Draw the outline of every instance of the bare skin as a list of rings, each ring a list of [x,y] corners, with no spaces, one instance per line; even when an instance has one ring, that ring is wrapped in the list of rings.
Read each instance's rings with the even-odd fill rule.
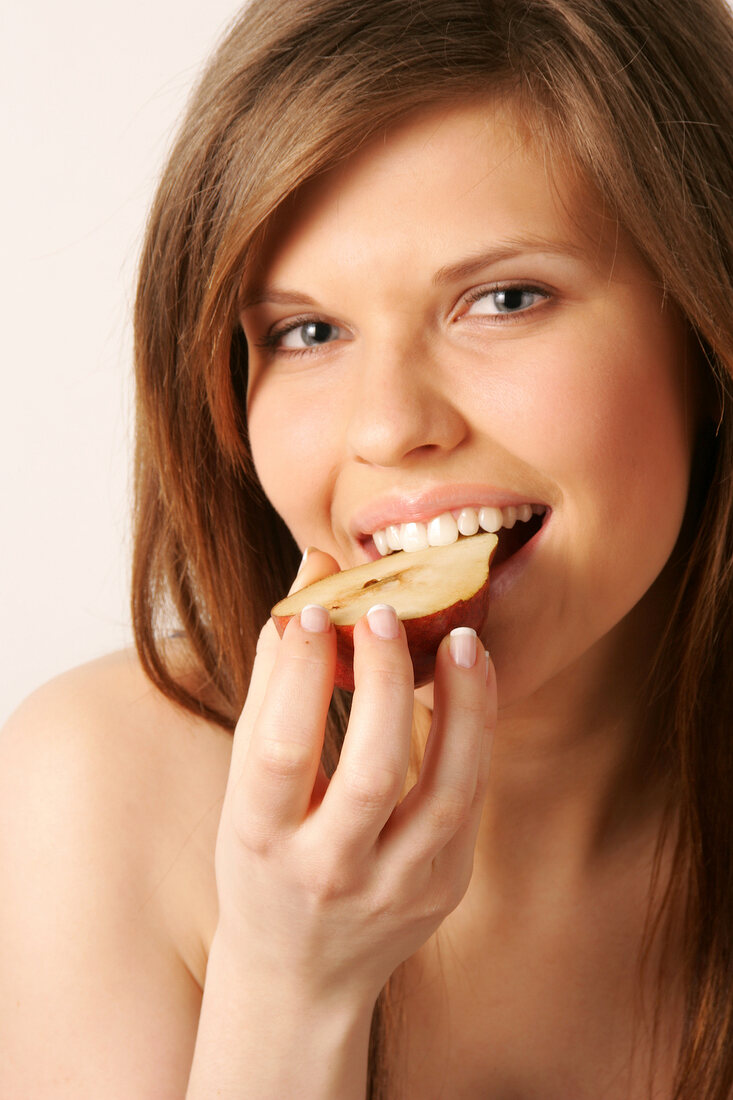
[[[486,635],[497,665],[458,668],[443,643],[434,690],[413,691],[403,634],[386,641],[359,623],[357,690],[342,761],[330,787],[319,772],[320,738],[333,680],[333,630],[314,634],[294,619],[281,642],[265,627],[250,691],[234,737],[183,714],[156,694],[128,654],[70,674],[27,703],[2,736],[0,859],[5,893],[2,1024],[12,1055],[0,1069],[0,1094],[44,1096],[237,1097],[353,1100],[363,1097],[369,1018],[377,991],[405,958],[404,1017],[397,1058],[404,1063],[406,1097],[455,1100],[648,1100],[649,1035],[634,1015],[634,981],[664,786],[650,779],[643,742],[644,680],[676,578],[668,566],[683,520],[697,407],[677,320],[634,249],[598,216],[579,226],[566,213],[595,207],[570,178],[559,201],[533,151],[482,104],[412,121],[306,194],[269,248],[242,322],[253,351],[248,415],[255,463],[266,491],[301,545],[317,545],[297,583],[364,561],[367,551],[353,531],[353,516],[378,495],[444,482],[454,487],[480,476],[553,510],[545,538],[517,582],[497,583]],[[427,758],[414,789],[404,799],[414,709]],[[510,288],[519,294],[518,319],[496,322],[497,297]],[[330,338],[307,352],[297,344],[309,322]],[[663,1049],[658,1096],[668,1095],[671,1058]],[[678,1016],[670,1000],[661,1031],[673,1037]]]
[[[194,1049],[209,953],[219,918],[214,862],[215,844],[233,744],[228,734],[182,713],[154,692],[131,653],[122,653],[64,676],[29,701],[4,733],[3,841],[20,854],[5,885],[17,901],[4,915],[4,942],[16,946],[6,957],[4,981],[18,991],[16,1006],[5,1005],[4,1033],[16,1039],[16,1061],[4,1064],[3,1092],[12,1095],[31,1081],[38,1097],[107,1095],[157,1097],[184,1095]],[[563,828],[559,810],[526,805],[511,818],[506,858],[490,872],[486,857],[498,808],[488,792],[477,859],[468,892],[414,957],[401,984],[404,1006],[397,1053],[405,1096],[475,1100],[647,1099],[648,1038],[638,1035],[633,1074],[628,1063],[634,1028],[635,962],[643,923],[656,818],[653,799],[632,829],[619,828],[612,845],[577,863],[566,850],[537,840]],[[31,833],[12,815],[24,777],[32,773],[35,828]],[[663,1053],[657,1096],[664,1097],[671,1063]],[[333,564],[317,553],[306,580]],[[503,753],[495,751],[493,776],[500,790]],[[663,1033],[674,1034],[674,1017],[663,1017]],[[426,712],[418,705],[418,727],[425,731]],[[40,1029],[44,1038],[42,1056],[33,1040]],[[39,888],[54,905],[39,905]]]

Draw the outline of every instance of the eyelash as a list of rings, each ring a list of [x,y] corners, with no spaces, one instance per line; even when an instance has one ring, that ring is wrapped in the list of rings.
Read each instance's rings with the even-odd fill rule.
[[[283,349],[277,346],[281,340],[290,333],[307,324],[324,321],[322,317],[310,315],[304,315],[292,319],[282,326],[275,327],[256,342],[256,346],[271,354],[285,353],[290,357],[308,355],[327,345],[314,345],[310,347]],[[502,283],[477,288],[464,297],[463,302],[464,307],[469,307],[476,302],[493,294],[514,290],[540,295],[546,301],[550,296],[549,291],[533,284],[517,283]],[[499,313],[491,315],[493,323],[505,324],[510,323],[518,315],[531,312],[537,306],[530,306],[525,310],[508,312],[504,314]]]
[[[317,346],[298,349],[282,349],[278,348],[279,341],[290,333],[307,324],[320,322],[324,318],[311,315],[305,315],[291,320],[282,326],[274,328],[264,335],[262,339],[255,342],[255,346],[270,352],[276,352],[286,350],[289,355],[299,355],[317,350]]]
[[[464,298],[464,305],[469,306],[483,299],[502,292],[519,291],[527,293],[540,295],[546,301],[550,296],[550,292],[546,289],[537,285],[518,282],[508,282],[479,287],[467,294]],[[492,315],[495,319],[499,319],[499,323],[504,323],[514,316],[531,312],[536,306],[531,306],[524,310],[518,311],[510,311],[504,314],[499,313]]]

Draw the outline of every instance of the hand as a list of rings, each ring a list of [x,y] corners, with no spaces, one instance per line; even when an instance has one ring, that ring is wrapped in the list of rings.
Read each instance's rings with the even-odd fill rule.
[[[224,936],[249,982],[273,985],[305,1004],[343,998],[370,1007],[392,971],[425,942],[465,894],[471,875],[474,848],[485,794],[496,711],[496,684],[491,662],[488,671],[480,641],[473,667],[458,667],[451,658],[448,637],[442,641],[436,663],[434,712],[420,774],[413,788],[400,800],[407,776],[414,701],[412,668],[401,622],[393,639],[378,637],[365,616],[355,627],[355,688],[352,711],[339,764],[329,782],[320,762],[326,718],[334,682],[336,640],[334,629],[308,630],[298,616],[289,623],[281,641],[271,620],[261,632],[249,693],[235,733],[231,766],[217,843],[216,868],[220,910],[218,936]],[[314,550],[293,587],[300,587],[339,568],[332,557]]]

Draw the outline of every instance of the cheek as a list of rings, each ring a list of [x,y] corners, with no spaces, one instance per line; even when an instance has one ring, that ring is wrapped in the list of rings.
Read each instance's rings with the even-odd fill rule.
[[[689,396],[683,339],[673,324],[662,316],[648,324],[612,324],[600,317],[579,331],[569,328],[534,350],[531,382],[521,374],[505,388],[501,399],[506,414],[504,444],[511,451],[511,439],[523,440],[521,455],[529,465],[543,472],[555,483],[565,506],[579,505],[588,514],[604,508],[604,519],[622,518],[629,507],[649,508],[653,519],[659,509],[671,505],[678,511],[685,503],[695,421],[694,403]]]
[[[558,571],[558,600],[565,606],[597,605],[602,593],[605,613],[612,619],[620,616],[640,598],[663,569],[677,541],[687,500],[694,424],[694,403],[688,401],[683,341],[663,316],[657,324],[592,324],[579,331],[556,332],[532,355],[532,383],[522,371],[513,379],[508,373],[501,397],[502,415],[493,421],[502,424],[502,446],[547,478],[555,493],[556,525],[552,549]]]
[[[530,689],[516,677],[514,663],[542,683],[606,635],[633,610],[663,570],[678,538],[687,499],[694,406],[687,407],[684,365],[678,355],[659,355],[665,345],[637,340],[615,342],[613,349],[570,341],[545,352],[543,383],[506,403],[514,429],[501,440],[508,449],[517,440],[515,453],[548,478],[557,496],[552,535],[536,562],[533,583],[517,593],[506,610],[497,607],[492,623],[506,703]]]
[[[562,508],[565,514],[563,536],[566,558],[582,564],[590,603],[612,619],[620,617],[641,598],[664,568],[678,539],[688,495],[693,425],[687,400],[684,363],[678,346],[652,332],[648,340],[620,331],[612,346],[588,346],[582,361],[575,357],[576,369],[565,373],[565,385],[546,401],[545,439],[549,476],[556,478],[563,495]]]
[[[676,330],[659,318],[657,324],[651,323],[645,335],[641,326],[625,332],[620,328],[612,347],[599,350],[594,376],[598,407],[592,425],[591,457],[594,464],[595,480],[606,490],[603,494],[609,505],[618,508],[620,518],[627,512],[635,518],[641,531],[658,532],[667,544],[676,541],[687,498],[694,426],[693,410],[689,404],[684,345],[675,339]]]
[[[269,398],[267,391],[258,391],[256,399],[248,403],[247,416],[248,432],[251,452],[256,471],[267,496],[273,503],[278,491],[278,486],[284,482],[284,474],[289,463],[288,448],[288,433],[284,430],[286,422],[283,417],[278,418],[276,406]]]
[[[309,540],[308,530],[312,531],[314,518],[319,514],[319,495],[323,490],[329,464],[329,432],[328,423],[313,400],[305,401],[295,385],[263,385],[250,397],[247,416],[250,445],[255,468],[266,496],[285,522],[298,542]]]

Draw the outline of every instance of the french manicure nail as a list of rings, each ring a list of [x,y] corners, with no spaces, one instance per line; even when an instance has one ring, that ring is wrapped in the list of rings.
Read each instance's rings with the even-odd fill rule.
[[[485,673],[486,681],[488,682],[489,675],[490,659],[490,654],[488,650],[485,650]]]
[[[463,668],[472,668],[476,662],[477,650],[477,634],[471,627],[459,627],[451,631],[449,647],[451,657],[456,665]]]
[[[320,605],[314,604],[308,604],[300,611],[300,622],[303,629],[308,632],[313,633],[324,633],[328,632],[330,625],[330,618],[327,610]]]
[[[386,604],[378,604],[372,606],[367,613],[367,618],[371,632],[384,640],[397,638],[399,634],[399,628],[397,616],[394,608]]]

